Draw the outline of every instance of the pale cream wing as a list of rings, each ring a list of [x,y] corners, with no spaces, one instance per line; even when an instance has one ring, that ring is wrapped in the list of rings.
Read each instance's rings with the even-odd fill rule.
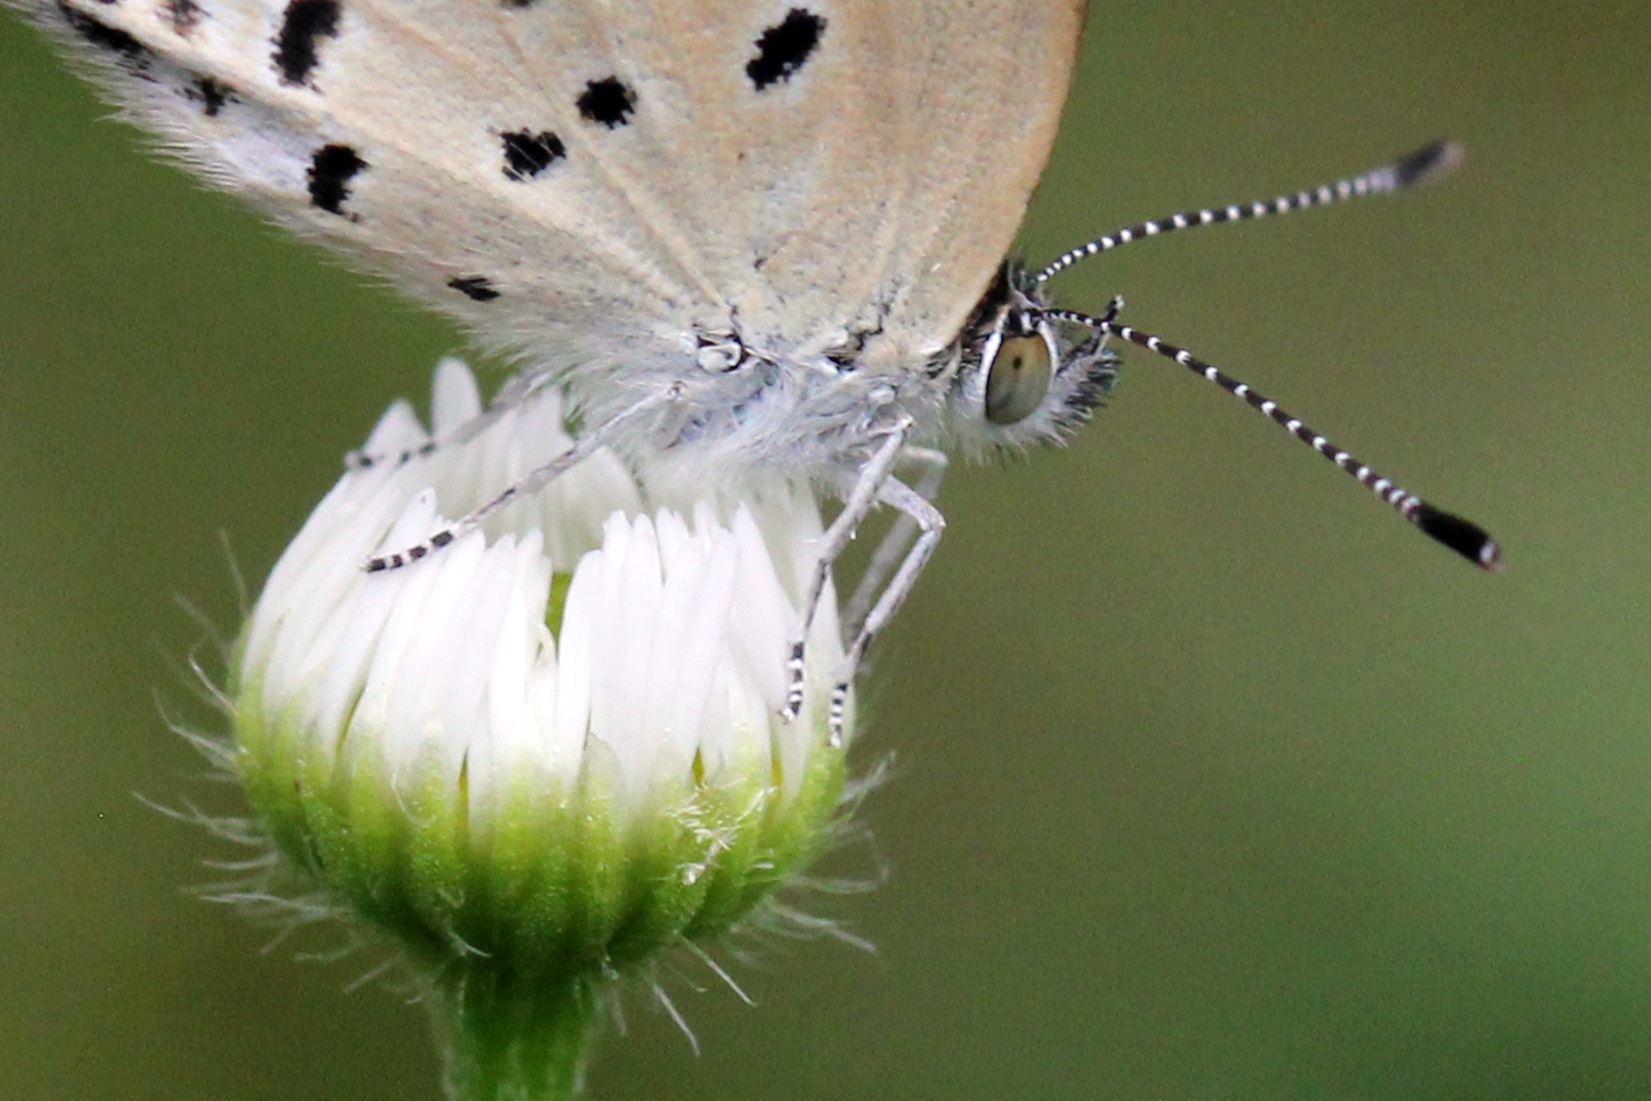
[[[770,352],[801,353],[850,342],[855,334],[880,333],[865,344],[866,364],[907,370],[951,343],[1008,251],[1054,139],[1081,31],[1083,0],[782,0],[737,4],[722,2],[614,3],[582,33],[611,41],[610,54],[638,84],[652,78],[661,90],[649,100],[670,113],[663,123],[617,134],[608,166],[627,192],[666,212],[706,277],[734,308],[743,331]],[[548,52],[555,44],[547,33],[530,52]],[[525,21],[520,34],[539,34]]]
[[[895,2],[884,0],[822,2],[773,6],[823,23],[814,53],[782,85],[756,96],[732,85],[722,101],[734,105],[740,122],[730,135],[759,152],[752,193],[763,196],[761,278],[740,297],[743,320],[808,349],[832,338],[832,328],[878,334],[864,343],[862,366],[909,370],[953,341],[1007,253],[1052,145],[1072,72],[1084,7],[1082,0]],[[731,65],[703,66],[727,74]]]
[[[598,3],[519,6],[474,0],[192,0],[29,0],[20,6],[71,40],[134,121],[163,137],[165,148],[216,185],[247,196],[298,232],[327,242],[373,271],[468,322],[491,344],[519,349],[538,366],[681,364],[697,319],[727,317],[726,303],[668,211],[612,170],[617,131],[661,126],[668,120],[641,98],[629,109],[603,90],[616,69]]]
[[[632,0],[11,0],[79,42],[129,111],[213,183],[250,196],[301,232],[324,240],[541,367],[650,372],[685,369],[697,334],[735,326],[780,358],[840,344],[845,334],[881,332],[867,348],[897,362],[950,341],[1008,247],[1052,140],[1079,26],[1072,0],[759,0],[659,3]]]
[[[1036,0],[1024,3],[960,0],[952,4],[895,4],[902,16],[899,39],[923,49],[922,84],[907,89],[904,116],[910,140],[906,193],[894,237],[896,252],[889,267],[894,293],[892,341],[899,350],[931,355],[945,347],[966,320],[1010,250],[1055,139],[1076,58],[1086,0]]]

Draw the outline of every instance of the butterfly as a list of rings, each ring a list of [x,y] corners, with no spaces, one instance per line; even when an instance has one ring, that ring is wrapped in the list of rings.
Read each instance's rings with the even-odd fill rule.
[[[1439,142],[1373,172],[1270,201],[1176,215],[1091,241],[1035,272],[1004,262],[1054,139],[1084,19],[1082,0],[698,0],[665,4],[560,0],[10,0],[67,41],[133,118],[208,182],[247,197],[283,223],[446,312],[521,367],[518,395],[541,384],[562,387],[584,430],[573,450],[426,542],[371,559],[369,570],[407,566],[603,446],[685,485],[734,485],[751,471],[789,471],[841,499],[804,604],[802,639],[836,559],[872,508],[888,505],[904,516],[895,553],[875,555],[876,585],[859,613],[834,714],[868,642],[890,621],[930,556],[944,526],[932,489],[946,452],[1009,453],[1061,437],[1087,418],[1117,373],[1108,336],[1166,355],[1246,400],[1339,465],[1428,534],[1487,569],[1499,564],[1500,548],[1479,526],[1420,501],[1218,368],[1117,320],[1119,300],[1098,315],[1053,307],[1045,284],[1070,264],[1160,232],[1295,210],[1408,186],[1450,167],[1457,149]],[[789,715],[801,704],[802,642],[790,652]]]

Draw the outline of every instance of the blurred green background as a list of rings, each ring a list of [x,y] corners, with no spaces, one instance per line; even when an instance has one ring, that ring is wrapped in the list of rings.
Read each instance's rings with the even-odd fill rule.
[[[1069,274],[1065,300],[1095,309],[1121,290],[1131,319],[1228,367],[1402,482],[1491,526],[1509,550],[1505,576],[1486,577],[1426,542],[1278,430],[1178,369],[1134,354],[1115,402],[1071,447],[1007,469],[958,469],[942,498],[952,526],[935,564],[879,653],[863,762],[893,750],[899,773],[866,810],[891,877],[875,894],[817,904],[878,945],[875,957],[822,941],[738,970],[754,1010],[699,971],[671,986],[705,1049],[700,1057],[644,996],[630,1000],[630,1037],[606,1041],[594,1075],[595,1098],[1642,1098],[1651,1095],[1651,326],[1651,8],[1631,3],[1171,3],[1095,8],[1062,138],[1022,235],[1033,258],[1143,216],[1262,196],[1361,168],[1439,134],[1465,139],[1469,165],[1449,183],[1408,198],[1142,245]],[[365,963],[294,963],[291,949],[184,893],[225,850],[132,797],[236,805],[164,724],[154,698],[188,707],[177,663],[201,637],[176,597],[232,628],[239,605],[221,535],[253,587],[391,397],[426,393],[429,368],[461,338],[152,159],[18,19],[0,16],[0,731],[0,1098],[436,1098],[422,1011],[375,987],[346,991]]]

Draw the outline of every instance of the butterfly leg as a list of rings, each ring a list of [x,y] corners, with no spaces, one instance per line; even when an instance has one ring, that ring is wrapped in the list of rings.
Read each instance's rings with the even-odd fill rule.
[[[853,484],[844,498],[842,508],[821,538],[814,574],[800,606],[799,622],[787,659],[787,694],[780,715],[786,721],[793,721],[800,713],[804,698],[806,637],[822,600],[834,564],[852,540],[860,523],[877,503],[880,487],[891,478],[891,472],[903,450],[911,428],[910,417],[904,417],[891,427],[869,459],[855,472]]]
[[[490,516],[519,499],[529,497],[600,449],[608,445],[637,418],[656,412],[664,406],[678,403],[683,399],[684,387],[677,382],[658,394],[647,397],[588,432],[557,457],[525,475],[496,496],[456,521],[436,531],[424,541],[388,554],[372,556],[362,566],[369,573],[405,567],[448,545],[477,528]]]
[[[547,372],[538,371],[515,375],[500,388],[483,411],[466,420],[444,436],[431,439],[415,447],[396,452],[373,453],[358,449],[348,453],[345,458],[346,470],[363,470],[385,465],[401,466],[413,460],[427,456],[442,448],[464,444],[475,438],[506,414],[519,407],[551,381],[552,376]]]
[[[893,576],[882,590],[848,649],[830,701],[828,713],[830,743],[837,747],[843,743],[847,700],[855,674],[872,639],[886,627],[910,593],[936,547],[945,528],[945,517],[926,496],[895,478],[889,478],[878,487],[877,500],[902,512],[902,519],[916,526],[917,534]]]
[[[908,546],[919,529],[915,520],[908,513],[902,512],[878,546],[845,607],[843,618],[845,645],[859,635],[868,616],[872,603],[883,590],[890,576],[904,557]],[[921,473],[911,488],[926,501],[934,502],[950,459],[945,452],[927,448],[907,448],[901,455],[901,460],[921,469]]]

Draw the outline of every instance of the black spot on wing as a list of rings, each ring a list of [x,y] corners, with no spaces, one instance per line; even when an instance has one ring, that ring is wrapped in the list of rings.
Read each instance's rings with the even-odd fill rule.
[[[598,123],[612,129],[626,124],[634,111],[635,103],[635,93],[616,76],[610,76],[599,80],[589,82],[576,104],[582,118],[589,122]]]
[[[337,37],[340,12],[339,0],[290,0],[284,10],[281,28],[274,42],[276,48],[272,60],[283,82],[290,85],[303,85],[320,61],[318,50],[319,39]]]
[[[162,15],[180,37],[188,37],[199,23],[203,15],[202,7],[193,0],[166,0],[161,6]]]
[[[218,115],[224,106],[235,98],[232,89],[218,81],[208,77],[194,77],[184,88],[184,94],[188,99],[201,105],[202,113],[209,118]]]
[[[491,301],[500,297],[500,293],[486,276],[461,276],[449,279],[447,286],[478,302]]]
[[[758,53],[746,66],[746,73],[759,92],[777,82],[790,79],[804,64],[816,50],[826,25],[826,20],[804,8],[798,7],[791,9],[781,22],[766,29],[755,42]]]
[[[140,70],[146,67],[152,56],[151,51],[129,33],[110,26],[82,12],[76,10],[60,0],[58,8],[70,29],[95,48],[115,54],[122,62],[135,70]]]
[[[360,171],[368,166],[350,146],[330,144],[318,149],[313,155],[308,174],[308,189],[312,205],[326,212],[355,220],[358,216],[343,209],[343,204],[349,198],[351,181]]]
[[[501,133],[504,158],[503,174],[510,180],[523,182],[541,173],[552,164],[566,156],[566,146],[556,134],[546,131],[535,134],[527,130]]]

